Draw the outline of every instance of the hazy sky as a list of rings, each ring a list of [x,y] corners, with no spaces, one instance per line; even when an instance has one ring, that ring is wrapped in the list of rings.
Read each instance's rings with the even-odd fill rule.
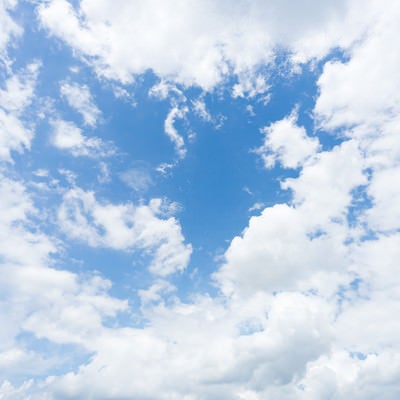
[[[398,400],[400,396],[400,111],[400,2],[393,0],[24,0],[0,0],[0,399],[9,400],[279,400]]]

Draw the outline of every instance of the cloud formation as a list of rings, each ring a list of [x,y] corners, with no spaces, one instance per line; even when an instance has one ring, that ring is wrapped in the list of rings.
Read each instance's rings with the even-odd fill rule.
[[[232,73],[246,78],[246,83],[236,90],[238,96],[244,91],[256,94],[264,84],[262,77],[256,76],[252,85],[251,73],[260,66],[273,62],[273,51],[277,45],[294,52],[292,57],[304,61],[324,55],[341,40],[353,39],[338,37],[341,27],[347,32],[347,8],[352,8],[352,2],[336,1],[301,1],[294,5],[289,2],[272,1],[267,3],[260,1],[253,2],[239,1],[229,7],[223,2],[206,1],[202,2],[192,1],[183,3],[178,1],[166,3],[154,0],[144,4],[138,1],[127,3],[119,2],[117,6],[101,2],[95,5],[90,1],[83,1],[75,8],[65,0],[55,0],[42,4],[39,8],[39,15],[42,23],[51,33],[64,41],[89,61],[100,75],[127,83],[150,68],[157,76],[186,85],[198,85],[207,91],[226,79]]]
[[[106,156],[122,169],[123,159],[109,142],[88,134],[81,126],[95,130],[102,112],[95,104],[91,86],[64,80],[45,96],[62,97],[78,115],[78,121],[58,118],[67,110],[53,100],[57,112],[35,118],[28,112],[39,96],[39,62],[24,61],[25,70],[10,61],[12,38],[22,33],[8,11],[18,4],[8,0],[0,2],[0,34],[1,72],[5,78],[0,90],[0,335],[0,399],[77,399],[246,400],[399,399],[400,323],[395,317],[400,311],[399,293],[400,225],[399,55],[395,41],[399,34],[400,5],[394,0],[374,1],[238,1],[233,4],[223,1],[124,2],[51,0],[34,5],[42,29],[72,49],[72,60],[94,69],[104,88],[117,82],[128,89],[150,69],[159,81],[144,92],[163,103],[159,129],[171,139],[182,162],[180,186],[168,194],[182,199],[183,183],[196,156],[183,160],[189,146],[174,124],[192,113],[210,123],[209,106],[220,100],[226,109],[236,102],[246,110],[261,109],[267,91],[273,92],[276,58],[284,57],[291,77],[310,72],[317,89],[311,106],[305,111],[290,104],[276,119],[258,125],[258,151],[253,144],[241,150],[263,161],[262,172],[285,171],[274,176],[286,196],[258,204],[242,232],[235,233],[210,269],[190,262],[200,252],[182,232],[193,232],[186,226],[189,210],[178,220],[175,203],[161,196],[144,194],[151,183],[133,168],[117,174],[96,159]],[[81,269],[72,248],[77,242],[81,247],[129,255],[131,263],[144,266],[132,287],[118,293],[117,283],[95,271],[96,265]],[[41,141],[40,123],[51,125],[51,144],[71,157],[54,161]],[[94,179],[81,162],[93,163],[104,179]],[[165,176],[154,178],[154,192],[166,189]],[[57,171],[70,165],[74,179],[63,178]],[[137,155],[143,143],[134,134],[136,148],[125,150]],[[123,182],[135,190],[123,195],[118,189]],[[206,287],[196,287],[196,273],[201,275]],[[148,159],[157,164],[158,158],[149,151]],[[215,91],[212,101],[206,96]]]
[[[58,217],[61,229],[71,237],[85,242],[94,247],[107,247],[119,250],[132,250],[136,249],[148,252],[153,256],[149,266],[151,272],[158,275],[165,276],[178,271],[183,271],[188,264],[191,252],[191,245],[185,245],[179,224],[174,217],[162,218],[164,212],[168,210],[168,205],[163,204],[161,199],[152,199],[148,205],[135,206],[131,203],[117,205],[98,202],[92,192],[86,192],[79,188],[74,188],[65,193],[62,203],[58,212]]]

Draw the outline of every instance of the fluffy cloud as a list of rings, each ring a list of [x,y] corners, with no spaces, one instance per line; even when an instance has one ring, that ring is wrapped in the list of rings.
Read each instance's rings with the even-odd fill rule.
[[[0,254],[1,258],[0,269],[0,287],[2,295],[0,302],[1,337],[0,354],[0,377],[3,382],[0,390],[0,394],[6,398],[26,398],[26,392],[33,383],[28,381],[19,388],[15,388],[7,381],[2,380],[6,377],[11,378],[21,373],[35,374],[46,373],[55,363],[47,356],[43,357],[37,349],[29,349],[20,336],[29,333],[37,339],[41,338],[58,343],[78,343],[83,345],[90,342],[90,338],[99,328],[104,318],[109,317],[126,308],[126,302],[109,297],[106,292],[110,286],[110,282],[97,276],[81,277],[71,272],[50,267],[52,256],[57,250],[58,241],[31,227],[38,212],[26,190],[23,182],[9,179],[0,175],[0,193],[3,200],[0,212],[1,238]]]
[[[183,271],[187,266],[191,252],[191,245],[184,245],[184,240],[179,223],[173,217],[163,218],[163,213],[167,210],[160,199],[152,199],[148,205],[135,206],[131,203],[121,204],[116,205],[97,201],[93,193],[76,188],[71,190],[66,193],[58,214],[61,228],[71,237],[82,240],[95,247],[99,246],[122,250],[140,250],[151,253],[153,258],[149,267],[150,271],[161,276],[165,276],[178,271]]]
[[[392,47],[398,32],[399,5],[392,1],[377,2],[263,1],[226,3],[222,2],[128,2],[81,1],[77,9],[64,0],[51,0],[38,6],[42,24],[92,64],[99,74],[126,82],[150,68],[162,78],[210,90],[234,72],[240,82],[232,94],[250,97],[267,89],[267,80],[251,80],[258,75],[257,66],[270,63],[275,46],[289,48],[292,60],[304,61],[325,55],[333,45],[346,49],[348,61],[327,61],[322,72],[313,116],[321,128],[340,135],[337,146],[322,151],[317,140],[310,137],[292,114],[266,127],[261,152],[268,168],[278,162],[285,168],[299,168],[299,175],[280,181],[283,189],[291,190],[291,202],[268,207],[250,219],[247,228],[230,242],[221,265],[212,276],[218,294],[192,294],[186,302],[179,299],[179,289],[164,278],[187,267],[192,248],[185,243],[179,222],[172,216],[174,207],[154,198],[147,204],[113,203],[77,187],[65,190],[58,209],[58,227],[71,239],[79,240],[91,246],[142,252],[150,258],[148,267],[156,279],[138,293],[140,308],[110,295],[111,282],[95,274],[80,275],[57,267],[54,256],[60,241],[40,231],[40,214],[23,181],[0,175],[0,295],[0,397],[10,399],[79,398],[112,399],[261,400],[276,398],[286,400],[399,398],[399,324],[395,317],[399,312],[399,214],[397,209],[400,151],[398,134],[398,56]],[[19,78],[11,79],[0,94],[3,160],[11,160],[11,151],[28,148],[32,136],[26,133],[17,110],[29,103],[31,92]],[[56,345],[77,345],[82,358],[56,372],[47,369],[39,350],[22,342],[23,333]],[[79,156],[101,151],[103,143],[86,137],[78,127],[63,121],[55,121],[53,143]],[[69,83],[63,94],[72,106],[75,94],[80,99],[86,125],[96,124],[89,90]],[[175,102],[167,117],[164,128],[182,157],[186,146],[173,123],[183,117],[182,102]],[[17,362],[26,372],[36,362],[48,378],[15,385],[10,371]],[[143,323],[128,322],[121,326],[115,318],[120,311],[139,312]],[[164,99],[173,91],[180,99],[185,93],[164,82],[153,93]],[[193,104],[200,116],[206,108]],[[363,200],[355,216],[354,203]]]
[[[239,96],[247,92],[253,95],[266,89],[264,79],[254,72],[258,66],[267,64],[273,60],[273,51],[276,46],[287,48],[294,52],[294,58],[305,60],[326,54],[329,49],[345,41],[338,32],[348,32],[352,26],[348,20],[352,3],[348,4],[343,1],[301,1],[294,4],[286,1],[254,2],[238,1],[228,7],[224,2],[202,1],[190,1],[184,3],[177,1],[167,3],[155,0],[143,4],[137,1],[128,3],[121,1],[111,7],[107,2],[81,1],[76,9],[67,0],[54,0],[39,6],[39,15],[42,23],[51,33],[60,38],[77,51],[94,66],[99,74],[125,82],[130,82],[134,76],[151,69],[160,77],[174,80],[185,85],[197,85],[208,91],[222,81],[233,71],[243,82],[235,92]]]
[[[152,311],[153,327],[146,329],[124,329],[105,332],[96,342],[98,352],[89,364],[83,366],[75,373],[70,373],[52,383],[52,389],[57,397],[68,398],[93,396],[99,399],[113,398],[186,399],[205,398],[240,399],[239,394],[249,390],[257,392],[288,383],[304,370],[308,361],[317,359],[327,349],[329,334],[329,312],[318,299],[297,294],[283,294],[273,299],[261,298],[255,299],[239,308],[234,306],[228,309],[208,298],[198,298],[196,304],[188,305],[177,303],[169,309],[157,308]],[[266,326],[253,332],[241,333],[247,322],[261,308],[265,312],[259,321]],[[117,378],[119,385],[111,385]],[[270,317],[264,318],[267,309]]]
[[[389,118],[393,118],[398,113],[399,105],[399,93],[396,89],[400,81],[400,74],[397,68],[400,56],[395,50],[396,46],[392,39],[398,35],[399,31],[398,20],[400,13],[400,8],[397,2],[390,1],[378,2],[368,2],[365,12],[367,18],[372,13],[375,21],[366,33],[349,51],[349,60],[345,62],[333,61],[325,64],[323,73],[319,79],[320,94],[317,100],[315,109],[316,115],[323,127],[332,129],[343,126],[351,127],[357,124],[370,125],[376,128]]]
[[[357,142],[355,141],[346,141],[330,150],[319,153],[314,159],[303,167],[298,178],[289,178],[283,181],[280,185],[285,189],[290,189],[293,193],[293,203],[304,212],[311,221],[322,226],[331,219],[336,218],[341,218],[345,216],[347,207],[350,205],[353,197],[352,191],[358,187],[367,184],[367,178],[364,172],[366,166]]]
[[[317,138],[308,137],[305,129],[296,125],[297,117],[297,113],[295,110],[291,115],[266,127],[262,130],[265,135],[265,139],[263,145],[256,152],[261,155],[266,168],[272,168],[276,162],[281,163],[284,168],[296,168],[304,164],[304,162],[318,150],[319,142]]]
[[[344,245],[347,236],[352,236],[347,227],[346,216],[352,201],[352,191],[357,187],[368,182],[363,173],[363,161],[356,144],[348,140],[330,151],[318,153],[313,160],[304,165],[298,178],[285,179],[282,186],[293,191],[293,206],[283,204],[265,209],[260,216],[252,217],[242,235],[233,239],[225,255],[226,261],[221,269],[214,276],[228,294],[234,291],[250,293],[254,290],[278,290],[311,289],[330,291],[329,285],[325,285],[324,281],[331,274],[330,281],[334,282],[339,273],[345,273],[340,279],[346,280],[346,270],[350,261],[346,257],[348,250]]]

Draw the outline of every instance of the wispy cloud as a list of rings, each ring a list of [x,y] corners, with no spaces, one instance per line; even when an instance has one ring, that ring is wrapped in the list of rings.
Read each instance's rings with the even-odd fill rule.
[[[100,110],[96,106],[93,101],[93,99],[88,86],[86,85],[80,85],[76,83],[69,83],[65,82],[61,84],[60,91],[61,95],[65,98],[69,105],[71,107],[81,114],[83,118],[84,124],[91,126],[95,126],[96,125],[101,114]]]
[[[53,129],[51,140],[52,144],[59,149],[67,151],[77,158],[77,156],[100,157],[107,157],[115,154],[115,147],[110,143],[105,142],[97,137],[85,137],[81,129],[71,122],[58,119],[50,122]]]

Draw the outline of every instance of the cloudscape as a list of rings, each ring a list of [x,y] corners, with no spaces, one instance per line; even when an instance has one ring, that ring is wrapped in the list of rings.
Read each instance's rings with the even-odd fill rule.
[[[9,400],[350,400],[400,399],[400,114],[400,1],[388,0],[0,0],[0,399]]]

